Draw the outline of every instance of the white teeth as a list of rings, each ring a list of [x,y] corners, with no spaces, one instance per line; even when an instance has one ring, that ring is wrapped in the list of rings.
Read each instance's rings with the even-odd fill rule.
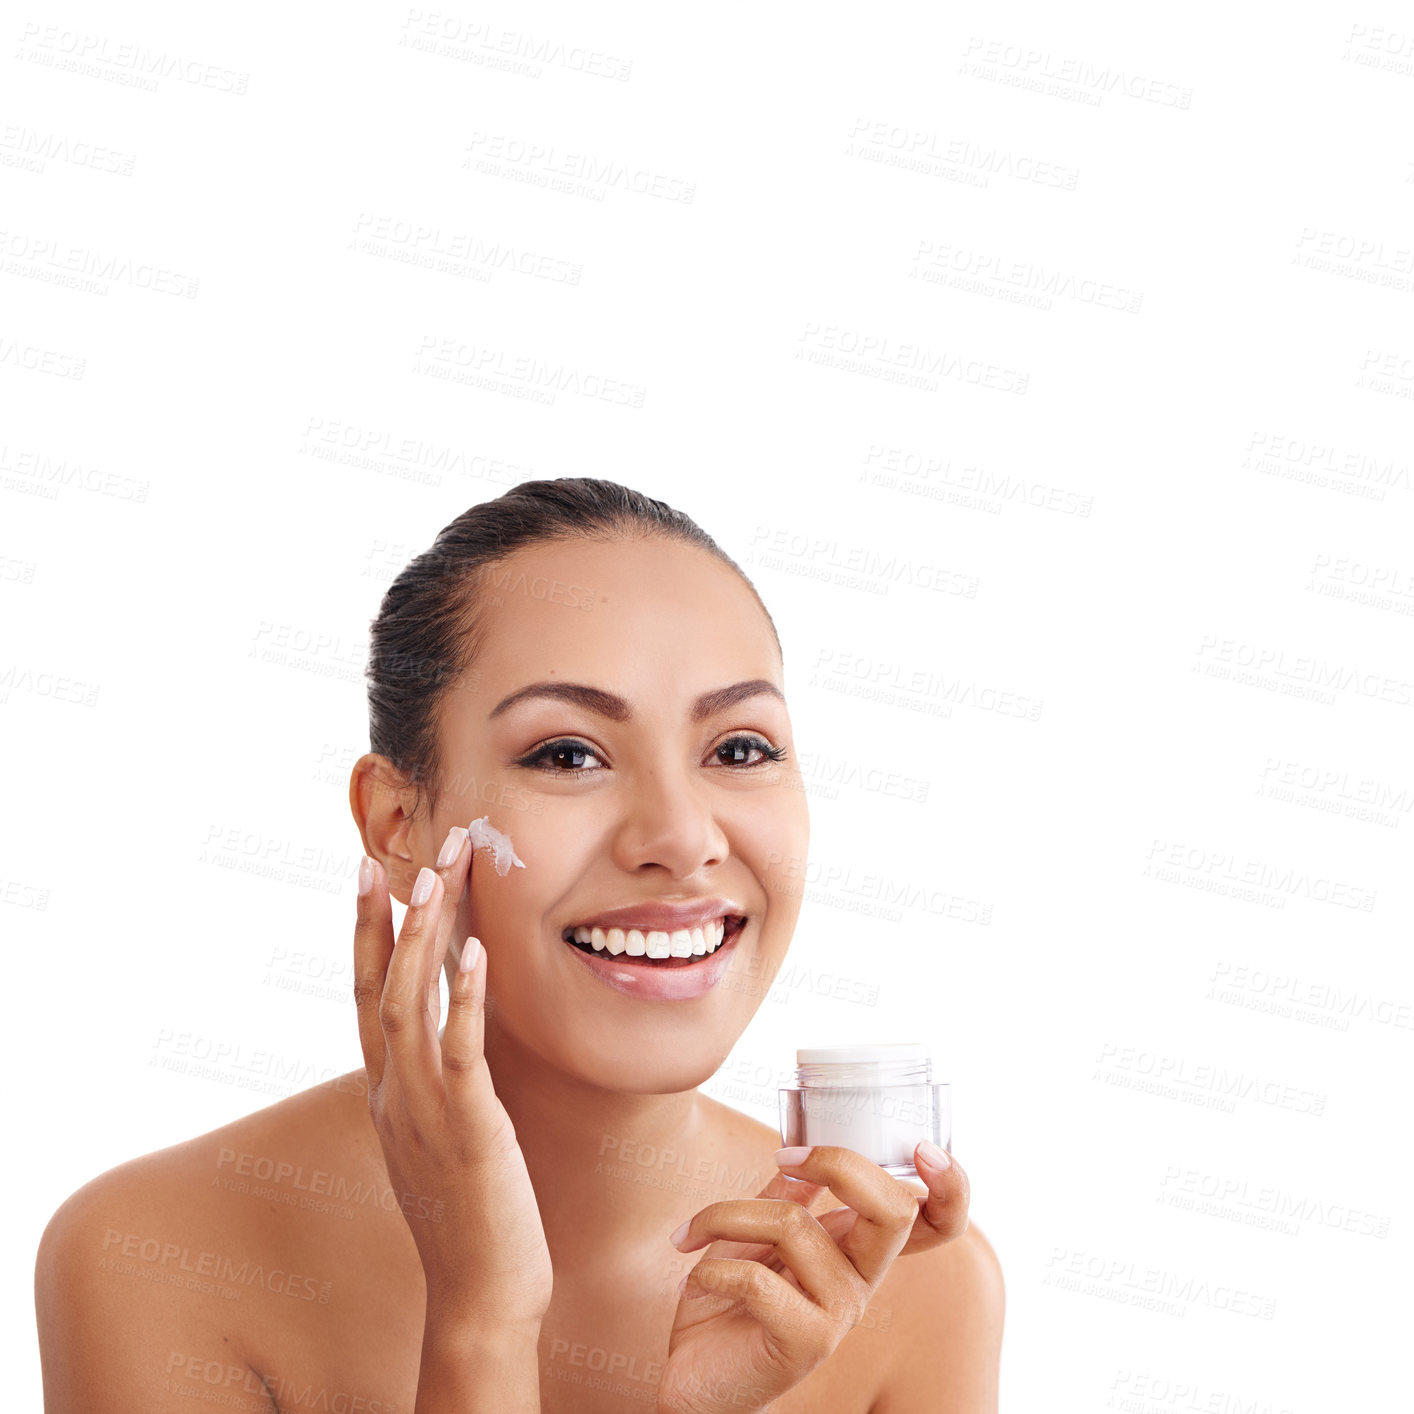
[[[722,944],[725,931],[724,918],[717,918],[697,927],[672,931],[628,929],[579,926],[566,931],[576,942],[588,944],[597,952],[607,952],[611,955],[644,956],[663,958],[698,956],[711,953]]]

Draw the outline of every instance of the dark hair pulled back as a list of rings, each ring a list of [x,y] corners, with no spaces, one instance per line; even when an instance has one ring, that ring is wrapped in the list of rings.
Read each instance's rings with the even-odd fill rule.
[[[737,564],[687,514],[616,482],[590,477],[524,481],[494,499],[469,507],[439,532],[432,546],[409,562],[386,591],[371,626],[367,668],[370,750],[389,759],[418,790],[418,810],[435,813],[442,781],[439,740],[441,710],[448,690],[476,662],[489,627],[484,596],[495,566],[523,547],[567,540],[670,539],[705,550],[736,571],[760,604],[780,651],[779,635],[753,584]]]

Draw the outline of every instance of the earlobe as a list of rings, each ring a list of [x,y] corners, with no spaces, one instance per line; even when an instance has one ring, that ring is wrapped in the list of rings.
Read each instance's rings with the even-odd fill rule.
[[[417,871],[411,837],[412,819],[406,807],[409,789],[399,771],[387,758],[375,753],[366,753],[353,765],[349,788],[350,808],[361,837],[364,852],[380,862],[388,879],[390,897],[407,906]]]

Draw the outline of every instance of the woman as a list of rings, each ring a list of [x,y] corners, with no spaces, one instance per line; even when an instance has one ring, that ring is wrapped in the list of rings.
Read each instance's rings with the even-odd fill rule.
[[[389,588],[374,624],[368,672],[372,750],[355,764],[349,797],[366,852],[357,883],[354,990],[365,1067],[204,1135],[112,1169],[68,1198],[45,1229],[35,1277],[47,1411],[188,1411],[195,1399],[253,1410],[432,1411],[775,1410],[785,1414],[981,1414],[995,1409],[1004,1292],[995,1253],[967,1218],[968,1184],[959,1166],[916,1152],[926,1199],[848,1148],[780,1154],[776,1132],[698,1093],[746,1027],[785,956],[797,918],[809,830],[773,622],[740,569],[686,516],[613,482],[567,479],[526,483],[457,517]],[[633,932],[690,930],[704,927],[702,958],[635,956]],[[509,837],[519,868],[470,847],[466,825],[483,816]],[[439,1035],[438,966],[450,983],[448,1021]],[[577,943],[572,928],[598,921],[607,931]],[[390,897],[409,905],[395,940]]]

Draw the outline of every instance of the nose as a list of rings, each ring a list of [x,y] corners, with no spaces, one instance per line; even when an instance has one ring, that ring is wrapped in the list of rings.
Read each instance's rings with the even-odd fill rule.
[[[622,796],[622,817],[615,834],[613,854],[617,864],[628,872],[639,872],[656,865],[676,880],[685,880],[727,859],[730,847],[717,815],[715,794],[706,783],[696,780],[691,772],[656,764],[634,774]]]

